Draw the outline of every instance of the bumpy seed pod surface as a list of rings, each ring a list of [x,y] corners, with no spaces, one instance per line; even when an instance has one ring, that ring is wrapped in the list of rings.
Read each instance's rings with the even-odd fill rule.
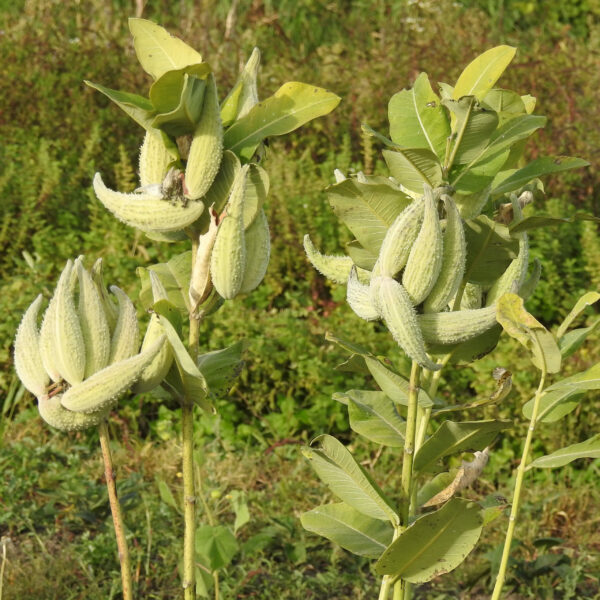
[[[431,188],[426,187],[424,197],[424,216],[420,231],[410,251],[406,265],[402,275],[402,283],[413,304],[417,305],[427,298],[438,278],[442,265],[443,257],[442,252],[443,248],[442,235],[436,204],[434,200]]]
[[[262,281],[266,273],[269,262],[270,254],[270,239],[268,223],[265,212],[261,209],[254,220],[245,232],[244,237],[246,252],[246,262],[243,279],[240,288],[239,293],[245,294],[254,290]]]
[[[140,151],[139,162],[139,167],[140,183],[142,187],[162,182],[167,172],[172,159],[166,148],[158,130],[154,132],[147,131]]]
[[[58,360],[58,353],[56,331],[56,293],[54,293],[44,314],[40,330],[39,344],[41,357],[44,368],[52,380],[56,383],[62,379],[59,369]]]
[[[423,367],[430,370],[438,370],[442,367],[433,362],[427,355],[424,341],[411,300],[402,285],[390,277],[381,277],[378,287],[379,297],[378,307],[387,327],[395,340],[409,357]]]
[[[373,297],[372,286],[360,283],[355,266],[350,270],[347,287],[347,301],[352,310],[361,318],[368,321],[375,320],[382,318]]]
[[[417,199],[401,212],[386,233],[380,249],[378,261],[381,275],[393,277],[406,265],[413,246],[418,235],[423,221],[424,211],[424,203],[422,199]]]
[[[90,414],[79,413],[68,410],[61,405],[62,394],[50,397],[45,395],[38,398],[38,410],[43,420],[51,426],[63,432],[80,431],[96,426],[109,415],[109,409]]]
[[[304,245],[305,251],[309,260],[315,268],[318,271],[327,278],[336,283],[346,283],[353,265],[352,259],[347,256],[334,256],[321,254],[313,243],[308,234],[304,236]]]
[[[111,286],[111,290],[118,300],[119,304],[119,313],[117,322],[112,336],[109,363],[115,363],[133,356],[137,352],[139,345],[139,329],[135,307],[125,292],[116,286]]]
[[[466,245],[463,224],[458,209],[450,196],[443,196],[446,212],[446,226],[443,236],[442,262],[439,275],[434,285],[426,299],[423,307],[425,312],[438,312],[444,309],[450,300],[455,296],[463,278],[466,258]]]
[[[211,72],[207,79],[206,89],[201,117],[194,133],[188,157],[185,175],[186,197],[194,200],[203,197],[211,186],[218,172],[223,152],[223,129],[221,121],[219,103],[214,76]]]
[[[26,311],[17,330],[14,346],[14,355],[15,369],[19,378],[27,389],[33,394],[37,396],[43,395],[49,382],[49,376],[44,368],[40,351],[39,336],[37,325],[37,318],[43,298],[40,294]]]
[[[424,341],[429,344],[453,344],[467,341],[483,333],[496,325],[496,305],[478,309],[426,314],[418,316],[418,322]]]

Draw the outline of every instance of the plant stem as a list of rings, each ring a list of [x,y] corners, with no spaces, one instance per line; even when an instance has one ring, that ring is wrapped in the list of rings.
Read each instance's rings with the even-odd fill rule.
[[[195,600],[196,595],[195,558],[196,504],[195,479],[194,460],[193,455],[194,445],[193,441],[194,427],[193,413],[194,405],[193,399],[185,397],[182,402],[182,456],[183,464],[182,468],[184,503],[184,536],[183,559],[183,587],[185,600]],[[198,356],[199,334],[200,321],[190,313],[189,322],[189,344],[188,351],[195,364]],[[197,236],[192,242],[192,273],[194,266],[199,242]]]
[[[529,426],[519,466],[517,472],[512,504],[502,557],[491,600],[499,600],[500,598],[505,579],[508,562],[510,555],[510,549],[518,515],[521,490],[530,450],[538,414],[540,401],[544,389],[547,372],[545,363],[544,362],[539,385],[535,396],[533,408]]]
[[[117,545],[121,570],[123,600],[133,600],[130,558],[128,550],[124,524],[120,505],[117,494],[116,482],[110,449],[108,429],[106,419],[99,424],[99,435],[104,465],[105,476]]]

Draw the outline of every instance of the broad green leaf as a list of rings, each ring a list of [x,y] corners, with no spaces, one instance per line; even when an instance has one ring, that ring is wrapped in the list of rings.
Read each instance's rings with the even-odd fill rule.
[[[369,371],[383,392],[394,402],[408,407],[409,384],[408,380],[384,366],[383,363],[371,355],[364,355],[363,357]],[[422,408],[428,408],[434,405],[424,389],[419,388],[418,403]]]
[[[259,143],[268,137],[281,135],[291,132],[312,119],[328,114],[338,105],[340,98],[330,92],[312,85],[296,82],[287,82],[274,95],[262,101],[251,109],[247,115],[234,122],[225,134],[224,143],[225,147],[247,161],[251,158]]]
[[[475,503],[459,498],[453,498],[439,510],[421,517],[395,540],[378,560],[375,566],[377,574],[400,578],[413,583],[424,583],[459,566],[476,545],[482,531],[483,521],[480,507]]]
[[[527,217],[517,222],[513,222],[509,227],[510,232],[515,234],[521,232],[544,227],[563,224],[564,223],[572,223],[576,221],[600,221],[597,217],[584,213],[577,213],[569,218],[562,218],[544,214],[538,214]]]
[[[600,300],[600,293],[591,291],[592,292],[587,292],[580,297],[573,308],[561,324],[556,333],[557,338],[562,338],[573,322],[586,307],[594,304]]]
[[[175,329],[166,317],[161,314],[159,319],[162,326],[173,351],[184,395],[183,400],[196,403],[205,411],[209,412],[213,409],[207,398],[208,388],[205,378],[200,371],[187,351]]]
[[[481,285],[491,285],[502,275],[511,262],[518,255],[518,240],[511,237],[508,228],[484,215],[465,221],[465,236],[468,249],[467,261],[465,271],[467,281]]]
[[[189,308],[189,294],[188,294],[191,269],[191,251],[187,251],[174,257],[166,263],[158,263],[148,268],[155,272],[167,292],[169,301],[179,309],[182,313],[187,315]],[[139,267],[137,273],[141,280],[140,300],[145,311],[152,307],[153,301],[150,280],[147,269]]]
[[[482,509],[481,513],[484,527],[488,525],[502,515],[508,506],[507,501],[504,497],[496,494],[492,494],[487,496],[482,500],[478,502]]]
[[[426,73],[421,73],[415,81],[412,89],[402,91],[392,96],[388,106],[388,114],[390,125],[390,137],[398,145],[408,148],[423,148],[431,150],[440,159],[444,158],[446,147],[446,141],[450,133],[450,124],[446,113],[437,94],[433,91]]]
[[[149,99],[157,113],[168,113],[174,110],[180,104],[186,81],[186,75],[194,77],[197,83],[203,83],[210,72],[210,67],[205,63],[201,63],[176,70],[168,71],[155,81],[150,88],[149,95]],[[199,116],[201,111],[204,91],[204,85],[199,85],[200,90],[199,107],[195,108]]]
[[[536,459],[529,464],[527,468],[554,468],[563,466],[579,458],[600,458],[600,433],[583,442],[566,447],[550,454]]]
[[[600,319],[591,326],[584,328],[578,328],[568,332],[559,339],[559,347],[563,358],[566,358],[578,350],[583,344],[589,335],[598,329],[600,323]]]
[[[462,97],[471,95],[476,97],[480,100],[484,99],[487,94],[493,87],[514,57],[516,52],[516,48],[504,45],[500,45],[487,51],[475,58],[463,71],[456,82],[453,93],[453,98],[458,99]]]
[[[257,86],[258,71],[260,64],[260,51],[255,46],[249,59],[240,73],[234,86],[221,104],[221,119],[224,127],[228,127],[235,119],[245,115],[258,101]]]
[[[512,426],[510,421],[486,420],[484,421],[475,421],[459,422],[445,421],[436,431],[421,447],[415,457],[413,467],[414,471],[423,471],[431,466],[440,459],[451,454],[469,451],[481,451],[495,439],[499,432]]]
[[[433,188],[440,186],[442,180],[442,172],[440,163],[436,155],[428,149],[410,148],[404,148],[395,150],[382,150],[384,158],[391,174],[397,181],[410,191],[422,194],[425,183]]]
[[[390,523],[365,516],[350,506],[344,503],[333,503],[320,506],[301,515],[301,522],[304,528],[328,539],[355,554],[372,558],[378,558],[392,541],[393,535],[393,528]]]
[[[493,185],[492,194],[499,195],[518,190],[535,178],[549,174],[582,167],[589,166],[588,162],[579,158],[560,156],[554,158],[550,157],[542,157],[533,161],[523,168],[518,170],[508,177],[503,179],[498,185]]]
[[[454,197],[455,202],[460,211],[461,217],[465,220],[477,218],[482,212],[490,198],[491,183],[480,191],[475,193],[463,194],[456,193]]]
[[[542,370],[544,365],[548,373],[556,373],[560,370],[561,362],[561,354],[553,335],[524,308],[524,300],[516,294],[509,293],[502,296],[497,302],[497,319],[507,333],[527,348],[532,354],[532,362],[538,369]]]
[[[395,524],[399,524],[399,518],[396,512],[379,487],[365,470],[356,461],[346,447],[330,435],[323,435],[316,438],[315,442],[319,442],[319,448],[308,447],[303,450],[303,454],[311,463],[318,475],[340,499],[363,514],[379,520],[388,520]]]
[[[441,472],[421,486],[417,493],[417,506],[421,506],[427,502],[451,484],[455,478],[455,474],[448,472]]]
[[[459,164],[468,164],[477,159],[490,142],[493,134],[498,125],[498,115],[493,111],[480,106],[474,96],[467,96],[457,100],[443,100],[444,104],[451,112],[455,118],[455,122],[453,126],[453,132],[455,141],[451,153],[452,161],[448,163],[448,167]]]
[[[232,509],[235,515],[234,528],[234,534],[250,521],[250,514],[248,505],[246,492],[238,490],[232,490],[227,496],[230,501]]]
[[[581,372],[557,382],[548,388],[548,390],[571,389],[580,391],[591,390],[596,390],[600,389],[600,362],[585,371]]]
[[[210,394],[214,396],[217,392],[225,390],[230,387],[235,379],[239,376],[243,365],[242,356],[246,345],[245,341],[240,341],[224,349],[217,350],[202,354],[198,357],[197,362],[198,369],[204,377]]]
[[[528,114],[523,98],[513,91],[499,88],[494,88],[487,93],[483,99],[482,103],[493,110],[498,113],[501,125],[507,120],[515,117],[519,115]]]
[[[179,69],[203,62],[200,54],[181,40],[171,35],[162,27],[145,19],[135,18],[129,18],[129,27],[134,39],[134,47],[139,61],[143,69],[156,80],[168,71]]]
[[[565,388],[560,389],[545,391],[543,396],[541,397],[536,422],[556,422],[574,410],[579,405],[582,395],[581,391]],[[527,419],[531,419],[533,412],[534,399],[533,398],[524,404],[522,410],[524,415]]]
[[[99,91],[120,107],[125,113],[146,130],[152,130],[152,120],[155,114],[155,110],[151,102],[144,97],[137,94],[110,89],[102,85],[85,80],[85,84],[94,89]]]
[[[351,258],[354,264],[361,268],[368,270],[372,270],[378,258],[378,254],[370,251],[362,247],[358,240],[354,240],[345,245],[347,255]]]
[[[465,165],[459,166],[451,169],[449,177],[451,186],[455,189],[457,194],[474,194],[486,190],[488,194],[493,181],[498,172],[502,169],[509,155],[509,149],[490,156],[487,160],[479,162],[473,166]]]
[[[399,415],[393,402],[383,392],[351,390],[345,393],[348,398],[348,409],[350,425],[353,430],[373,442],[391,447],[400,448],[404,446],[404,439],[406,424]]]
[[[347,179],[343,182],[327,187],[327,193],[329,202],[339,220],[348,227],[362,247],[370,252],[378,254],[382,242],[389,227],[404,208],[411,202],[410,198],[393,187],[391,183],[387,185],[372,185],[359,183],[355,180]]]
[[[215,526],[205,525],[200,527],[196,530],[195,541],[195,545],[196,553],[203,559],[202,562],[206,561],[205,566],[212,571],[221,569],[229,564],[239,550],[239,545],[234,535],[226,526],[220,525]]]

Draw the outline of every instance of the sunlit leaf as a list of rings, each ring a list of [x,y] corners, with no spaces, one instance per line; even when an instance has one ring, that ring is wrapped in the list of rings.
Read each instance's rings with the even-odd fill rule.
[[[304,528],[328,539],[355,554],[375,558],[379,557],[391,542],[393,537],[393,528],[389,522],[371,518],[361,513],[344,503],[334,503],[320,506],[301,515],[301,522]]]
[[[387,575],[414,583],[424,583],[459,566],[476,545],[482,531],[483,521],[480,507],[476,504],[463,499],[453,498],[439,510],[421,517],[395,540],[377,561],[375,569],[379,575]]]
[[[563,466],[579,458],[600,458],[600,433],[583,442],[566,447],[550,454],[536,459],[529,464],[527,468],[554,468]]]
[[[594,304],[600,300],[600,293],[592,291],[591,292],[587,292],[580,297],[573,308],[560,325],[556,333],[557,338],[561,338],[569,328],[573,322],[586,307]]]
[[[421,194],[423,193],[424,183],[434,188],[440,185],[442,181],[442,172],[439,160],[433,152],[427,149],[413,148],[406,148],[394,150],[383,150],[384,158],[392,176],[400,183],[409,190]]]
[[[574,410],[579,404],[583,393],[575,389],[562,388],[554,390],[545,391],[539,402],[537,422],[556,422]],[[534,399],[530,399],[522,408],[523,414],[527,419],[531,419],[533,412]]]
[[[203,562],[206,561],[205,566],[212,571],[221,569],[229,564],[239,550],[239,545],[233,533],[224,525],[217,525],[215,526],[205,525],[200,527],[196,530],[195,541],[195,548]]]

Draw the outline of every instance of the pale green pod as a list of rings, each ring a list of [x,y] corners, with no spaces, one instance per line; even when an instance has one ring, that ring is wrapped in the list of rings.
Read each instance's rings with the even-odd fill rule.
[[[40,336],[37,325],[38,313],[43,300],[40,294],[29,307],[25,313],[17,330],[14,345],[14,359],[15,369],[19,378],[27,390],[36,396],[43,396],[50,379],[43,365],[39,341]]]
[[[461,283],[464,274],[466,258],[466,245],[463,224],[458,208],[450,196],[444,195],[443,199],[446,212],[446,227],[443,235],[442,252],[442,261],[440,271],[436,281],[425,301],[423,308],[425,312],[439,312],[443,310],[451,299],[454,298]]]
[[[233,299],[239,292],[243,281],[246,264],[246,255],[245,236],[243,220],[243,205],[249,165],[244,165],[237,174],[232,186],[230,197],[226,209],[226,215],[219,224],[211,256],[211,264],[210,269],[212,282],[219,295],[225,299]]]
[[[132,302],[126,294],[121,289],[116,286],[111,286],[112,293],[117,297],[119,304],[119,316],[112,336],[109,363],[110,364],[118,362],[133,356],[138,351],[139,345],[139,331],[136,310]]]
[[[204,204],[200,202],[178,202],[163,198],[162,192],[158,191],[151,193],[133,193],[125,194],[108,189],[104,184],[99,173],[96,173],[93,182],[94,191],[101,203],[120,220],[130,226],[145,232],[159,231],[164,232],[179,231],[194,223],[201,215],[204,210]]]
[[[243,294],[253,291],[262,281],[266,273],[269,262],[270,254],[270,239],[268,222],[264,210],[260,209],[259,213],[245,232],[244,237],[246,252],[246,263],[243,278],[239,292]]]
[[[55,292],[56,302],[54,328],[54,334],[56,338],[56,348],[57,352],[56,359],[58,369],[63,379],[72,385],[79,383],[84,379],[86,361],[85,344],[77,310],[74,303],[72,284],[73,262],[69,260],[59,279]]]
[[[223,129],[221,120],[219,104],[214,76],[211,72],[207,78],[202,114],[194,132],[187,161],[185,176],[185,197],[195,200],[204,196],[211,186],[218,172],[223,152]]]
[[[142,372],[152,361],[166,342],[166,337],[161,335],[147,350],[123,360],[113,363],[76,386],[71,387],[68,391],[63,394],[61,401],[62,406],[70,411],[86,413],[94,413],[111,408],[122,394],[139,378]]]
[[[506,270],[488,291],[486,298],[486,306],[490,306],[496,303],[499,298],[506,293],[512,292],[516,293],[524,282],[527,276],[529,261],[529,247],[528,238],[526,233],[521,233],[519,243],[519,254],[510,264]]]
[[[416,306],[425,300],[429,295],[439,276],[443,260],[443,245],[441,228],[436,205],[431,188],[426,185],[424,196],[424,213],[422,225],[408,257],[402,276],[402,283],[412,302]]]
[[[356,271],[356,267],[353,267],[350,272],[347,285],[347,301],[352,310],[361,318],[368,321],[377,320],[382,317],[374,301],[371,289],[371,285],[367,285],[360,283]]]
[[[132,388],[132,392],[136,394],[142,393],[150,391],[159,385],[163,381],[169,370],[173,361],[173,352],[170,344],[165,341],[151,363],[143,369],[137,381]],[[157,314],[152,314],[141,347],[141,352],[148,350],[159,339],[164,336],[164,331]]]
[[[54,293],[45,312],[40,329],[39,346],[43,366],[53,382],[59,382],[62,378],[59,370],[57,357],[58,355],[56,331],[56,293]]]
[[[74,412],[66,409],[61,405],[62,393],[51,397],[45,395],[38,398],[38,408],[40,415],[45,422],[51,426],[63,432],[81,431],[96,426],[107,417],[109,413],[109,409],[89,414]]]
[[[167,150],[159,132],[157,131],[146,131],[139,158],[139,173],[141,188],[153,184],[160,184],[163,180],[173,159]]]
[[[471,309],[477,309],[482,307],[482,295],[483,291],[480,285],[468,282],[465,286],[460,304],[460,310]]]
[[[424,212],[424,202],[420,199],[414,201],[401,212],[389,228],[384,238],[380,248],[378,261],[381,275],[393,277],[403,269],[407,263],[412,248],[418,235],[422,224]]]
[[[119,311],[118,307],[112,299],[104,283],[103,276],[103,265],[102,258],[98,258],[92,267],[90,274],[100,296],[111,335],[116,325]]]
[[[426,353],[425,344],[417,319],[417,315],[412,304],[411,300],[403,286],[392,278],[384,276],[379,278],[378,293],[379,298],[378,307],[387,326],[394,339],[410,359],[418,363],[421,367],[431,370],[439,370],[442,366],[433,362]]]
[[[199,237],[199,242],[197,251],[190,280],[189,295],[190,304],[193,313],[198,306],[206,300],[212,291],[212,282],[210,272],[211,255],[216,239],[218,228],[216,215],[214,213],[211,217],[209,227],[207,232]]]
[[[418,322],[424,341],[428,344],[454,344],[467,341],[485,332],[497,324],[496,317],[496,305],[488,307],[477,309],[419,315]]]
[[[111,344],[111,336],[102,301],[99,293],[90,275],[83,267],[82,262],[79,258],[76,262],[77,275],[79,280],[79,307],[78,311],[85,348],[85,366],[84,379],[107,366],[109,360]]]

